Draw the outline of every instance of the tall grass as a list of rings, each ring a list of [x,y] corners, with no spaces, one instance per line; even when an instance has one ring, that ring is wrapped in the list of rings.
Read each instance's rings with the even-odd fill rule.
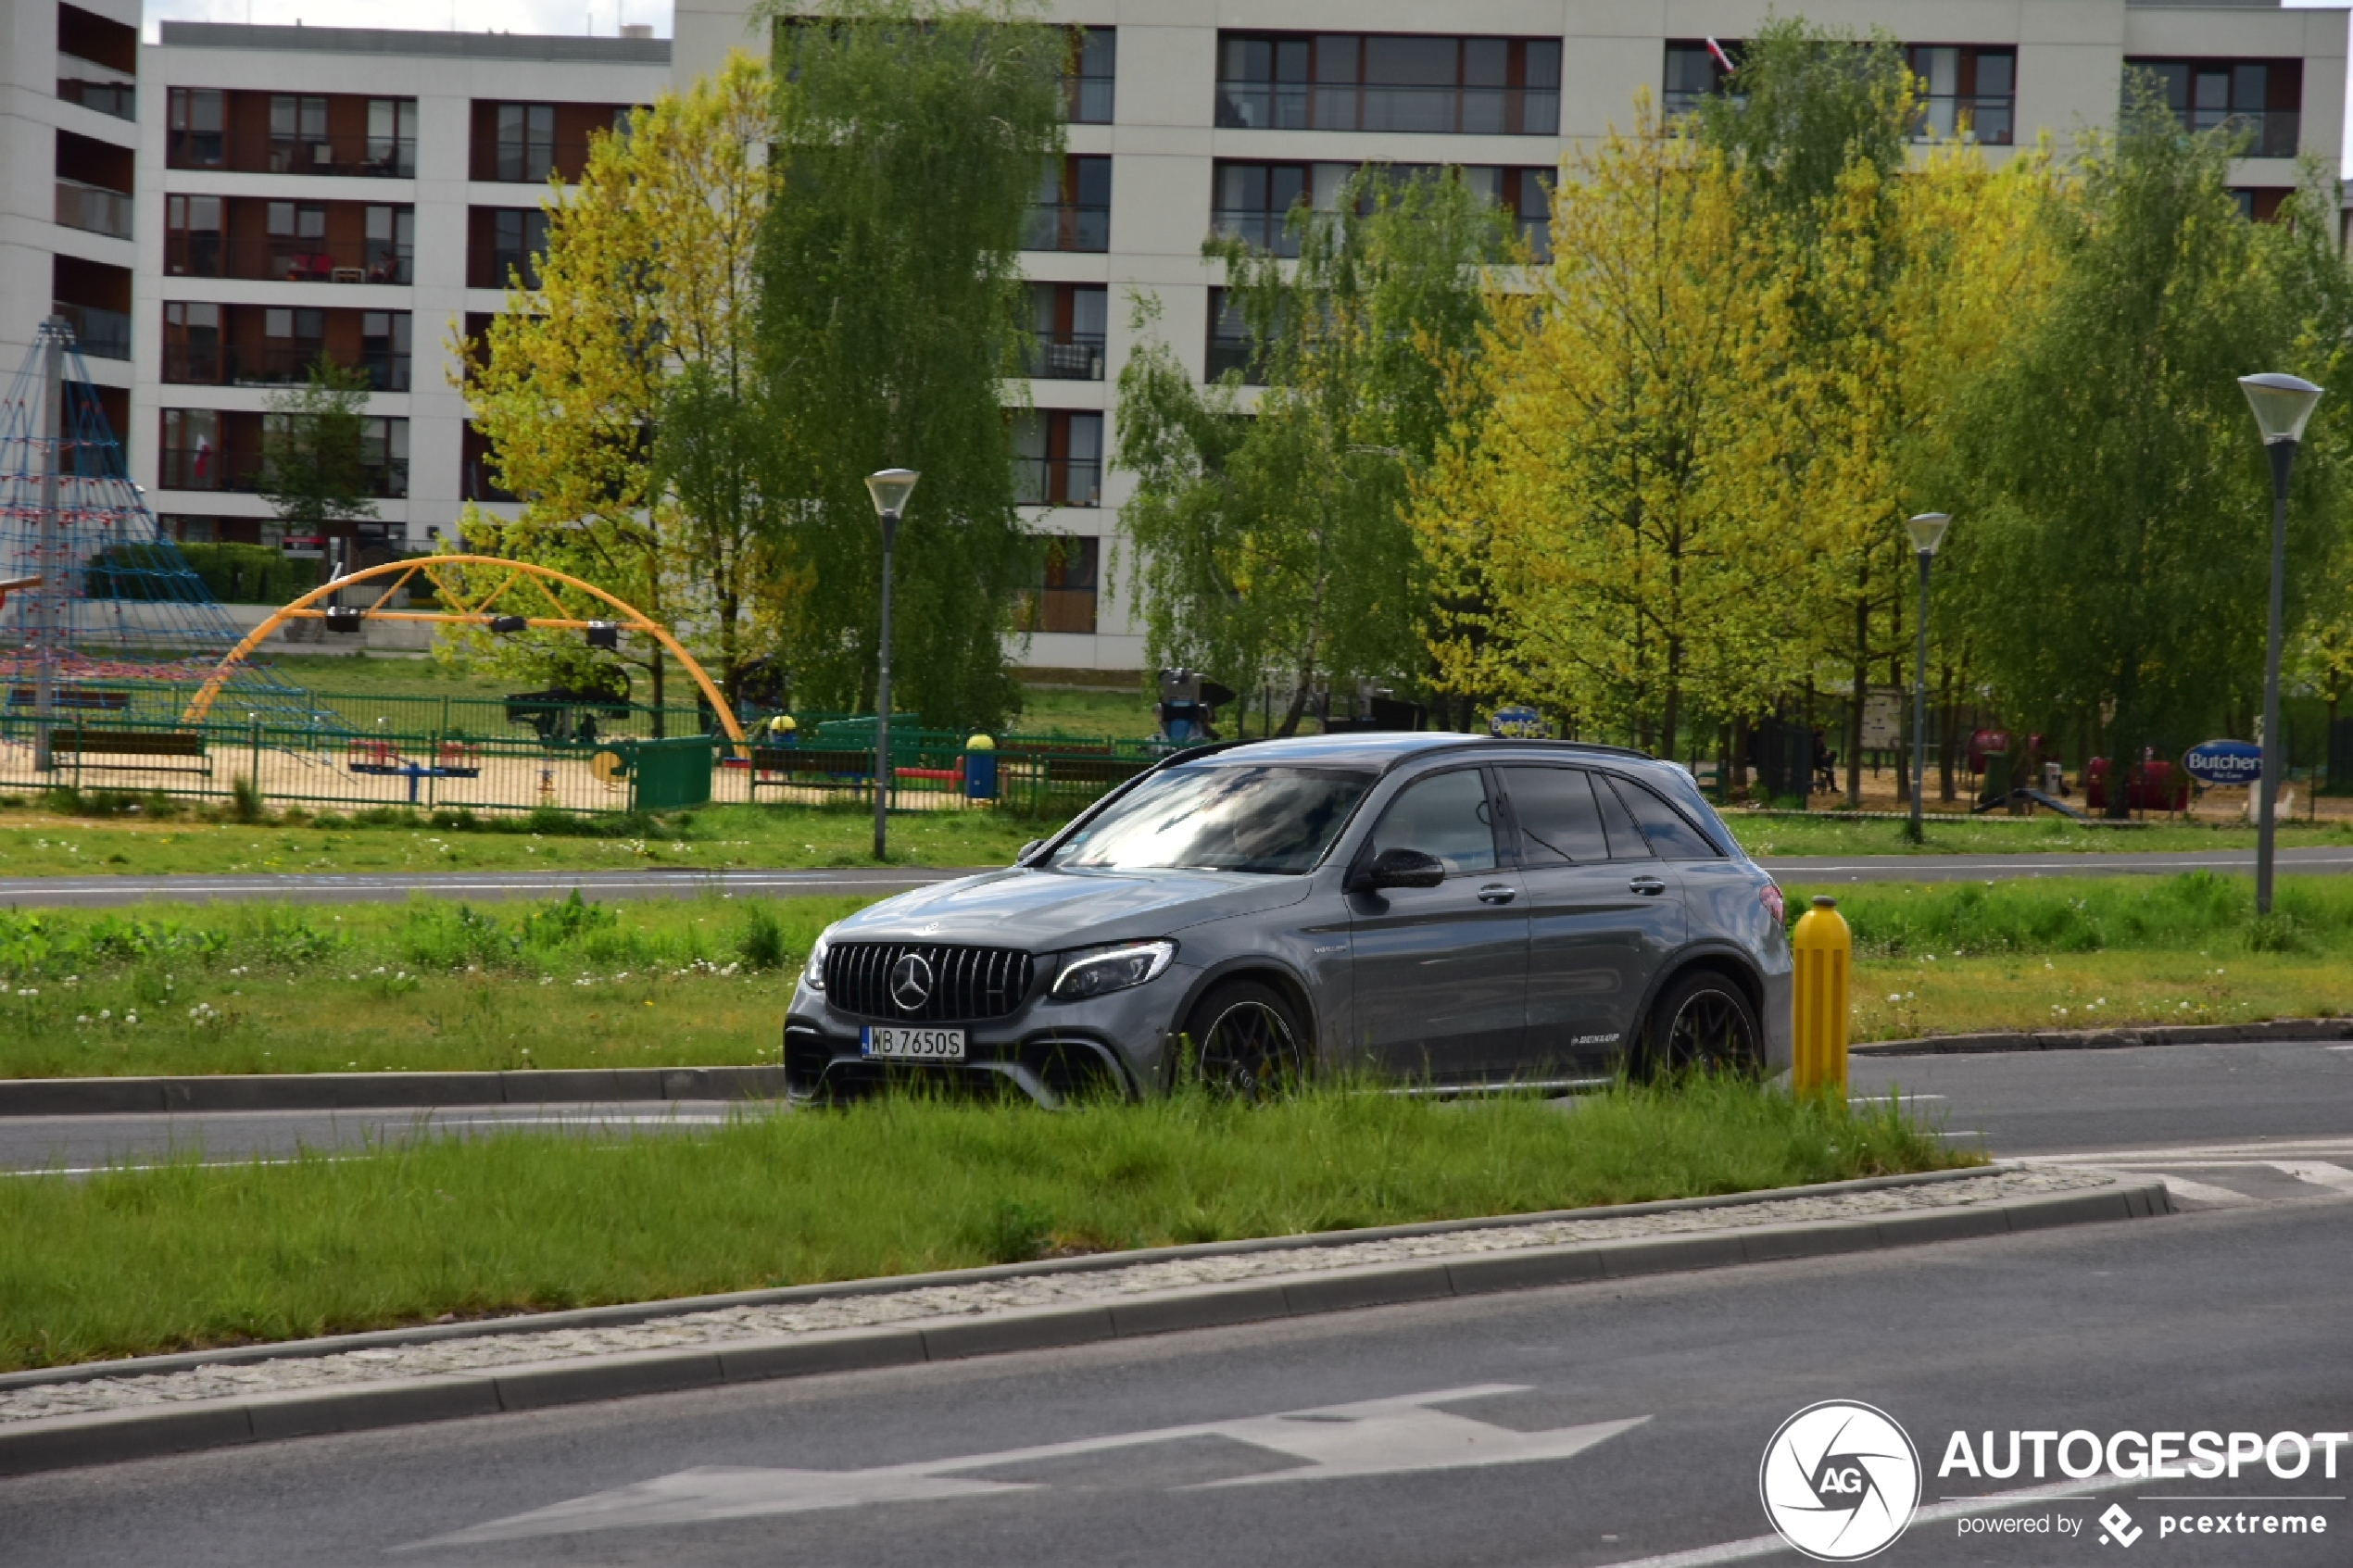
[[[832,1114],[748,1114],[711,1134],[631,1137],[608,1145],[531,1132],[463,1142],[435,1138],[356,1159],[203,1170],[191,1159],[165,1169],[0,1184],[0,1366],[16,1367],[429,1321],[437,1316],[539,1310],[1013,1261],[1055,1253],[1227,1239],[1747,1190],[1970,1162],[1887,1108],[1863,1112],[1740,1083],[1702,1081],[1674,1092],[1628,1087],[1563,1110],[1533,1098],[1453,1105],[1322,1091],[1252,1109],[1190,1094],[1143,1106],[1088,1105],[1052,1115],[1017,1107],[892,1098]]]
[[[2322,951],[2353,947],[2353,878],[2305,876],[2280,879],[2272,917],[2258,922],[2249,879],[2199,872],[2167,877],[2075,878],[1906,885],[1869,884],[1835,888],[1793,888],[1792,912],[1805,908],[1804,894],[1833,893],[1853,931],[1859,958],[1901,958],[1923,955],[2060,954],[2112,950],[2190,950]]]

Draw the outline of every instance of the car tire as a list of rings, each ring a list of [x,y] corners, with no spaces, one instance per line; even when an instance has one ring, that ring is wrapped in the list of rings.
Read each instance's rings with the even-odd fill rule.
[[[1298,1085],[1305,1068],[1304,1033],[1292,1004],[1275,988],[1258,981],[1236,980],[1215,985],[1197,1002],[1188,1016],[1184,1032],[1189,1041],[1184,1060],[1193,1081],[1213,1094],[1253,1102],[1273,1098]]]
[[[1691,1073],[1731,1073],[1755,1075],[1762,1061],[1761,1035],[1754,1009],[1738,984],[1713,970],[1694,970],[1673,981],[1653,1004],[1636,1061],[1636,1075],[1650,1082],[1666,1081]]]

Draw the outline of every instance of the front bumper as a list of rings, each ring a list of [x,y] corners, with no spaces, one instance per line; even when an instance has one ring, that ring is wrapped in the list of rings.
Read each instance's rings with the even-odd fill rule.
[[[975,1092],[1015,1090],[1047,1106],[1091,1094],[1138,1098],[1164,1089],[1178,1014],[1199,972],[1174,964],[1155,980],[1106,996],[1065,1003],[1035,995],[1005,1018],[972,1022],[940,1021],[965,1032],[966,1057],[961,1063],[878,1062],[861,1057],[860,1032],[863,1025],[895,1023],[900,1020],[859,1015],[833,1009],[824,994],[799,984],[786,1022],[783,1053],[788,1096],[797,1099],[853,1097],[896,1084],[919,1084]]]

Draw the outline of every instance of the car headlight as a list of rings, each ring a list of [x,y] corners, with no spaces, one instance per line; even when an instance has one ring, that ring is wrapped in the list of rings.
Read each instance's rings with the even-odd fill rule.
[[[1164,972],[1173,960],[1177,946],[1171,940],[1158,940],[1088,950],[1075,954],[1063,964],[1050,991],[1053,998],[1063,1000],[1081,999],[1099,996],[1147,983]]]
[[[830,946],[830,930],[820,935],[813,944],[802,974],[802,983],[811,990],[822,993],[825,990],[824,966]]]

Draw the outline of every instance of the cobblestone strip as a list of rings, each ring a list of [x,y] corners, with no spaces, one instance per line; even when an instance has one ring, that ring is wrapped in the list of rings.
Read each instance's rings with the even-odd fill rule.
[[[1976,1178],[1642,1214],[1514,1223],[1379,1240],[1176,1259],[1101,1271],[1017,1275],[979,1282],[723,1309],[614,1326],[491,1335],[193,1369],[158,1374],[44,1385],[0,1392],[0,1425],[25,1420],[460,1373],[629,1352],[643,1352],[868,1327],[918,1324],[1012,1310],[1108,1302],[1150,1292],[1562,1246],[1878,1217],[2056,1195],[2109,1185],[2109,1173],[2083,1168],[2009,1167]]]

